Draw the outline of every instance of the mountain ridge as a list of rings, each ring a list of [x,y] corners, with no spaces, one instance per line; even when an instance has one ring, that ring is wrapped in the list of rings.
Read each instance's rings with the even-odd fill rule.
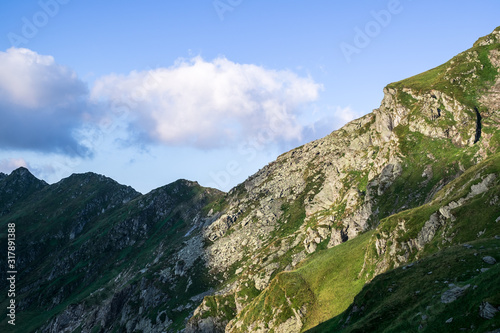
[[[488,254],[500,260],[496,237],[500,232],[497,215],[500,210],[500,157],[499,61],[499,27],[490,35],[480,38],[473,46],[442,65],[421,74],[386,86],[380,107],[324,137],[285,153],[227,193],[199,186],[196,182],[179,180],[143,195],[106,177],[94,174],[74,175],[36,191],[11,209],[25,205],[24,210],[6,210],[0,217],[0,224],[15,223],[28,228],[20,236],[20,253],[28,254],[21,267],[32,276],[19,280],[23,291],[19,297],[19,321],[24,332],[164,332],[301,332],[322,324],[315,331],[367,329],[373,323],[368,320],[376,312],[365,296],[386,277],[394,284],[403,268],[422,260],[426,268],[434,265],[425,258],[447,255],[442,251],[466,242],[478,241],[488,245]],[[434,311],[420,312],[427,317],[426,322],[411,320],[412,329],[433,330],[427,322],[452,330],[460,327],[439,322],[443,316],[458,310],[452,302],[452,307],[440,306]],[[500,306],[482,285],[470,302],[471,307]],[[485,319],[474,309],[473,323],[481,331],[500,328],[500,316]],[[390,312],[379,331],[391,330],[390,321],[399,313]],[[384,295],[377,296],[380,304],[390,304]],[[474,274],[470,279],[481,282],[482,276]],[[424,290],[426,306],[432,297]],[[487,276],[495,279],[496,266]],[[82,184],[85,177],[97,180]],[[461,283],[469,280],[450,276]],[[45,223],[30,224],[34,219]]]

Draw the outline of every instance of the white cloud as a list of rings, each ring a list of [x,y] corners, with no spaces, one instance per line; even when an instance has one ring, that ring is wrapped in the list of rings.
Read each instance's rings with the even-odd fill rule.
[[[107,101],[116,109],[126,110],[131,119],[131,129],[140,133],[150,141],[170,145],[189,145],[199,147],[217,147],[254,137],[263,132],[277,141],[301,140],[303,128],[296,118],[307,104],[317,99],[322,86],[316,83],[310,78],[297,76],[294,72],[270,70],[251,64],[238,64],[221,57],[209,62],[198,57],[188,60],[181,60],[171,67],[138,72],[134,71],[127,75],[108,75],[97,80],[91,92],[92,101]]]
[[[102,142],[117,142],[128,145],[139,144],[141,149],[152,143],[168,146],[186,146],[205,148],[236,146],[242,142],[265,136],[267,142],[294,144],[307,136],[307,129],[301,118],[309,104],[317,99],[322,86],[309,77],[301,77],[288,70],[277,71],[250,64],[238,64],[221,57],[208,62],[199,57],[186,60],[178,60],[173,66],[146,71],[134,71],[127,75],[107,75],[97,79],[92,90],[70,69],[57,63],[53,57],[22,48],[12,48],[0,53],[0,144],[2,149],[60,154],[74,158],[88,156],[100,147]]]
[[[0,98],[15,105],[30,108],[36,108],[53,107],[74,102],[78,97],[87,92],[85,84],[78,79],[75,73],[66,67],[57,64],[52,56],[41,55],[28,49],[20,48],[11,48],[4,52],[0,52]]]
[[[89,108],[87,103],[88,91],[86,84],[79,80],[74,72],[66,67],[57,64],[52,56],[41,55],[28,49],[18,48],[11,48],[4,52],[0,52],[0,119],[0,144],[3,148],[53,152],[76,156],[83,156],[88,154],[87,148],[81,145],[74,136],[75,129],[79,127],[82,119]]]

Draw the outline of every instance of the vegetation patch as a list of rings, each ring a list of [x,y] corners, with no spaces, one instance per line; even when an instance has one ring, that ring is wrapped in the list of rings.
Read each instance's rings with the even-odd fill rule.
[[[470,243],[471,247],[454,246],[421,260],[413,265],[401,267],[378,276],[365,286],[348,309],[340,315],[306,332],[310,333],[327,332],[458,332],[462,330],[478,332],[492,331],[500,326],[500,314],[489,320],[479,316],[481,303],[488,301],[497,304],[500,293],[500,264],[488,265],[481,259],[487,255],[500,258],[500,240],[486,239]],[[441,301],[443,294],[453,288],[467,286],[463,295],[453,302],[445,303]]]

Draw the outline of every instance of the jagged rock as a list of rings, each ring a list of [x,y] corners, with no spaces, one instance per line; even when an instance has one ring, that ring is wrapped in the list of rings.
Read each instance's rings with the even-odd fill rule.
[[[216,321],[213,317],[209,317],[199,320],[196,324],[189,322],[186,327],[185,332],[186,333],[210,333],[223,332],[223,328],[218,326]]]
[[[402,172],[402,168],[401,164],[396,162],[396,163],[392,164],[392,163],[386,165],[383,169],[380,175],[379,182],[379,186],[377,192],[379,196],[383,194],[384,192]]]
[[[485,319],[493,319],[497,312],[499,312],[499,310],[497,309],[489,303],[488,302],[484,302],[480,305],[479,314],[480,316]]]
[[[174,274],[182,276],[185,274],[185,265],[184,261],[181,260],[176,263]]]
[[[218,238],[224,235],[231,226],[234,220],[234,218],[225,214],[218,219],[209,226],[206,231],[206,236],[209,240],[214,241]]]
[[[425,224],[421,231],[419,232],[416,244],[419,249],[422,249],[424,245],[430,242],[433,238],[438,228],[442,226],[444,222],[441,213],[435,213],[430,216],[429,220]]]
[[[303,324],[301,315],[294,309],[293,308],[294,315],[286,320],[285,322],[276,327],[275,332],[278,333],[297,333],[301,332],[301,329]]]
[[[484,178],[481,182],[481,183],[474,185],[471,186],[471,189],[469,194],[466,198],[466,200],[483,193],[489,190],[489,189],[497,177],[495,174],[490,174]]]
[[[333,228],[330,236],[330,240],[328,244],[328,248],[330,248],[340,244],[348,240],[348,237],[347,228],[341,229],[341,230]]]
[[[446,304],[454,301],[461,297],[470,286],[469,284],[463,287],[455,287],[451,289],[448,290],[441,295],[441,302]]]

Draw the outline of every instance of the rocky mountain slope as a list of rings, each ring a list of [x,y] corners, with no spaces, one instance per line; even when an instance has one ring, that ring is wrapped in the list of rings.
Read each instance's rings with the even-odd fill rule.
[[[142,195],[105,177],[92,174],[74,175],[52,186],[36,179],[23,168],[0,178],[0,224],[17,223],[19,260],[18,329],[22,332],[228,332],[377,331],[425,330],[453,331],[462,328],[483,332],[500,328],[498,267],[481,259],[488,256],[500,261],[500,208],[500,27],[491,34],[478,40],[473,47],[440,66],[420,75],[386,86],[381,107],[325,137],[284,154],[226,194],[182,180]],[[462,302],[439,302],[448,291],[464,286]],[[1,276],[0,288],[7,288],[5,276]],[[6,306],[8,300],[0,298],[0,305]],[[0,241],[5,242],[7,234],[1,233]],[[448,262],[448,270],[439,266]],[[0,325],[7,328],[5,318]]]
[[[494,33],[480,40],[471,48],[439,67],[409,79],[389,85],[384,90],[385,95],[380,108],[322,139],[307,144],[283,155],[229,193],[225,215],[211,225],[204,234],[213,242],[207,249],[207,261],[213,271],[223,271],[230,281],[214,300],[234,300],[232,311],[238,314],[228,322],[224,307],[221,312],[217,302],[203,303],[188,324],[188,331],[203,331],[204,327],[225,327],[226,332],[298,332],[341,312],[334,299],[350,300],[363,282],[352,284],[341,294],[327,302],[315,313],[319,296],[312,290],[312,310],[305,300],[295,303],[292,298],[285,297],[287,289],[282,287],[284,275],[279,272],[294,270],[302,259],[321,249],[331,248],[372,229],[387,227],[386,219],[408,209],[423,207],[434,199],[439,190],[474,166],[498,151],[499,125],[498,82],[499,28]],[[412,247],[407,246],[395,260],[380,261],[366,279],[410,260]],[[424,230],[418,245],[423,246],[432,239],[441,222],[437,222],[431,233]],[[429,216],[411,215],[420,228]],[[276,294],[277,303],[264,304]],[[450,216],[436,215],[439,221]],[[459,206],[452,206],[443,209],[453,210]],[[308,290],[305,283],[300,290]]]
[[[143,195],[106,177],[90,173],[71,176],[53,185],[48,185],[32,176],[26,169],[19,169],[0,182],[8,195],[2,197],[0,209],[3,223],[16,223],[18,291],[16,298],[18,314],[16,328],[20,332],[30,332],[43,326],[42,331],[59,332],[92,329],[102,326],[123,327],[129,330],[150,330],[154,325],[158,331],[167,326],[172,326],[173,320],[158,309],[172,303],[178,311],[182,311],[174,296],[182,292],[187,299],[210,289],[210,279],[199,270],[188,278],[184,274],[196,264],[197,254],[188,250],[181,251],[172,256],[174,249],[184,247],[182,237],[207,222],[203,210],[209,202],[214,202],[223,195],[219,191],[200,187],[197,183],[181,180]],[[199,247],[190,249],[201,252],[202,244],[195,235],[191,240]],[[2,271],[2,287],[7,289],[6,271]],[[193,283],[194,278],[199,282],[184,292]],[[2,326],[10,329],[4,319]],[[190,302],[202,301],[195,298]]]

